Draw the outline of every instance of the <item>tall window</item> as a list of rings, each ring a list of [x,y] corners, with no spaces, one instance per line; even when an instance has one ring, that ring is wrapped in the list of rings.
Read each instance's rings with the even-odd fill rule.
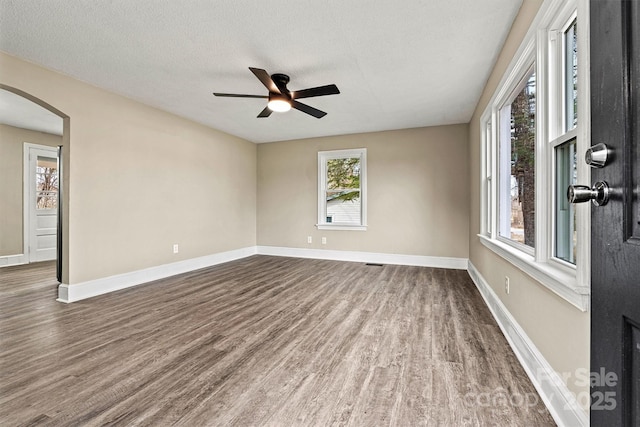
[[[555,66],[558,80],[561,84],[561,89],[552,94],[551,102],[555,102],[557,111],[563,111],[562,115],[558,114],[551,119],[552,131],[550,137],[555,159],[555,195],[554,199],[555,211],[553,256],[558,259],[572,264],[576,264],[577,252],[576,207],[567,201],[566,192],[567,186],[577,184],[577,178],[576,129],[578,125],[578,72],[577,19],[572,15],[564,24],[559,32],[561,36],[556,38],[556,44],[552,46],[551,52],[557,51],[556,57],[562,58]]]
[[[579,160],[589,145],[588,62],[582,55],[588,55],[588,0],[550,0],[544,3],[481,118],[482,140],[481,231],[479,235],[482,243],[581,309],[585,310],[589,303],[589,206],[573,206],[567,200],[567,186],[590,181],[589,168]]]
[[[319,184],[318,197],[318,228],[353,229],[364,229],[366,225],[366,149],[327,151],[318,153]]]
[[[532,66],[514,92],[507,103],[500,110],[500,213],[500,236],[530,247],[535,247],[536,209],[535,179],[536,135],[536,82],[535,73]]]

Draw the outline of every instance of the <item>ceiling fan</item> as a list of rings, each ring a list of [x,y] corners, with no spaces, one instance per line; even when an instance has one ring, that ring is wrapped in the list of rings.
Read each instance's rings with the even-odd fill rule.
[[[269,91],[269,95],[253,95],[221,93],[212,93],[216,96],[243,98],[261,98],[269,100],[267,105],[257,117],[262,118],[269,117],[273,111],[280,112],[289,111],[292,107],[319,119],[325,116],[327,113],[310,106],[297,101],[298,99],[336,94],[340,93],[336,85],[334,84],[317,87],[296,91],[289,91],[286,86],[290,79],[288,75],[278,73],[270,75],[263,69],[248,67],[251,71],[262,83]]]

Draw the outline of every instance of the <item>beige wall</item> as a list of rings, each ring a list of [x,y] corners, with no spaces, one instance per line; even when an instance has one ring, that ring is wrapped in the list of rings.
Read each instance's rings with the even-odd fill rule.
[[[468,125],[445,126],[339,136],[262,144],[258,145],[258,245],[385,253],[423,256],[468,258]],[[317,151],[349,148],[367,148],[368,231],[349,231],[317,230]],[[327,237],[327,245],[321,245],[321,236]],[[307,236],[313,236],[313,244],[307,244]]]
[[[68,174],[68,283],[72,284],[173,262],[256,245],[256,148],[254,144],[94,87],[4,54],[0,53],[0,83],[26,92],[48,103],[70,117],[66,165]],[[180,244],[180,253],[174,255],[171,248],[174,243]]]
[[[495,254],[481,244],[477,235],[480,231],[480,196],[481,191],[480,172],[480,118],[513,56],[542,2],[541,0],[525,0],[483,93],[470,124],[470,188],[472,189],[470,203],[470,260],[490,285],[516,320],[522,327],[546,359],[558,373],[571,375],[567,386],[575,393],[589,393],[589,387],[576,385],[576,369],[589,369],[589,324],[590,320],[589,313],[582,312]],[[505,275],[510,277],[510,294],[506,295],[503,288]],[[579,399],[583,404],[586,399]]]
[[[365,251],[414,255],[469,258],[557,372],[575,373],[577,368],[589,368],[589,314],[581,312],[481,245],[476,235],[479,231],[480,157],[479,118],[542,0],[525,1],[469,125],[458,125],[311,139],[256,145],[0,53],[0,83],[19,89],[45,101],[70,116],[65,154],[68,177],[68,283],[75,283],[257,244],[261,245]],[[317,151],[361,147],[368,148],[368,231],[318,231],[314,226],[317,220]],[[501,291],[505,274],[511,276],[511,293],[507,298]],[[589,391],[569,381],[568,387],[576,393]],[[180,243],[180,254],[172,255],[171,246]],[[320,245],[320,236],[327,236],[328,245]],[[308,234],[314,237],[314,244],[306,244]]]
[[[0,124],[0,256],[23,254],[23,148],[25,142],[30,143],[55,147],[62,144],[62,137],[46,133],[27,130],[7,125]]]

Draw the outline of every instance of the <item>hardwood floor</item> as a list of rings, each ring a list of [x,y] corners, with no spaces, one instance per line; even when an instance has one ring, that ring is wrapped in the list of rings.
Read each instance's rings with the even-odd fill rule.
[[[387,265],[380,267],[354,263],[257,256],[169,278],[126,290],[70,304],[55,302],[54,264],[0,268],[0,425],[82,425],[289,426],[293,425],[408,426],[540,426],[555,425],[465,271]]]

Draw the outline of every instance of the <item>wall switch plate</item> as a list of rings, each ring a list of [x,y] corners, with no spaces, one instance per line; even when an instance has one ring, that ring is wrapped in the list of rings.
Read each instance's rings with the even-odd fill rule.
[[[312,243],[312,236],[308,236],[307,239],[307,243],[310,244]]]
[[[508,276],[505,276],[505,293],[508,294],[510,293],[510,280]]]
[[[179,253],[179,246],[178,244],[174,244],[173,247],[173,253],[175,254]]]

